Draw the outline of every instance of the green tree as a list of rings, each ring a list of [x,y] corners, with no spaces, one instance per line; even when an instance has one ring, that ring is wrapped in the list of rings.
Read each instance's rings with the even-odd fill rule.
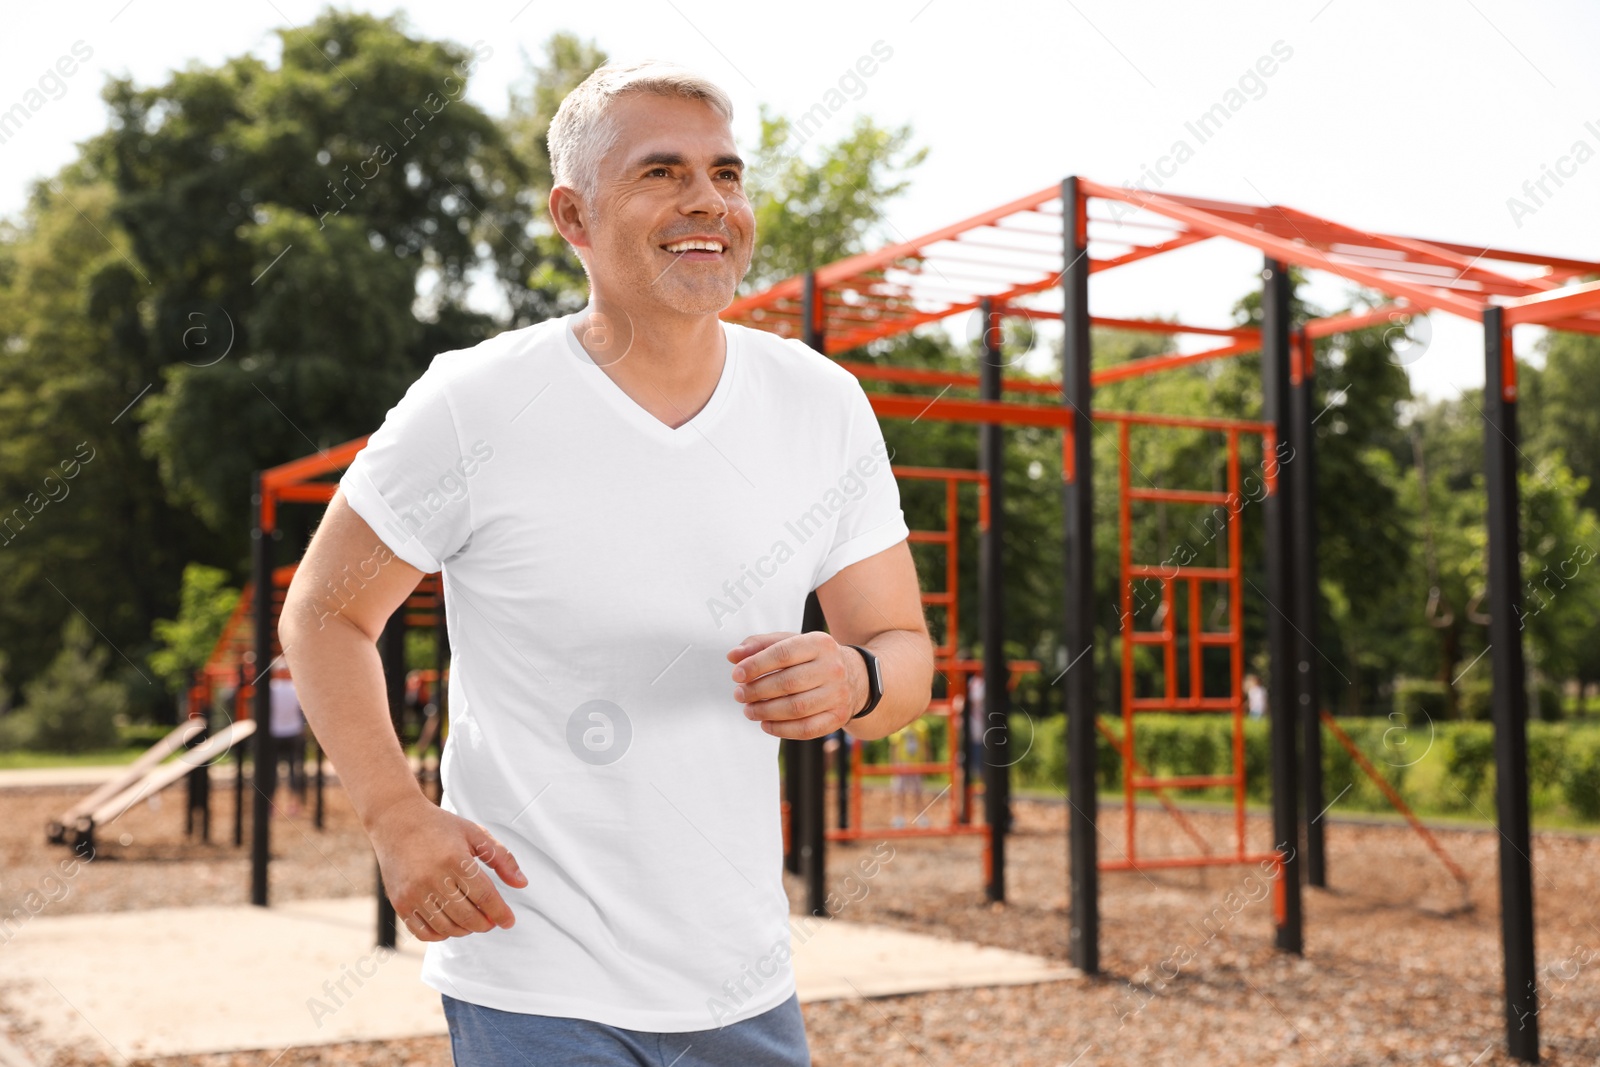
[[[1403,473],[1411,458],[1403,422],[1413,402],[1401,352],[1407,336],[1396,324],[1353,331],[1314,341],[1315,372],[1311,385],[1316,496],[1314,501],[1323,610],[1318,624],[1323,704],[1355,713],[1381,704],[1401,659],[1395,646],[1414,618],[1415,512],[1402,501]],[[1234,360],[1221,373],[1248,418],[1262,412],[1260,359],[1253,355]],[[1335,314],[1365,310],[1385,302],[1378,294],[1357,294],[1348,309],[1324,309],[1300,298],[1303,273],[1291,267],[1291,321],[1296,324]],[[1261,326],[1260,290],[1254,288],[1235,307],[1236,323]],[[1263,647],[1266,619],[1251,625],[1254,647]],[[1249,556],[1259,568],[1264,553],[1253,543]],[[1264,589],[1264,574],[1253,579]]]
[[[1540,459],[1538,468],[1519,471],[1523,524],[1522,608],[1517,621],[1528,642],[1531,669],[1550,681],[1581,677],[1596,661],[1589,632],[1600,613],[1600,521],[1593,510],[1583,505],[1588,489],[1587,480],[1569,470],[1560,451],[1553,451]]]
[[[187,686],[194,672],[205,664],[240,596],[240,591],[229,587],[227,571],[199,564],[191,564],[184,569],[179,611],[176,619],[157,619],[153,625],[153,634],[159,646],[148,656],[151,668],[172,693],[182,692]]]
[[[538,64],[524,56],[525,72],[523,82],[512,89],[508,113],[504,123],[509,143],[527,166],[530,190],[548,195],[553,183],[548,141],[548,127],[566,96],[592,73],[608,62],[608,54],[593,41],[586,41],[574,34],[563,31],[552,35],[545,43],[543,61]]]
[[[49,664],[63,623],[77,608],[133,659],[140,657],[151,619],[170,609],[183,562],[212,551],[212,542],[186,515],[168,503],[155,464],[140,450],[134,413],[123,410],[154,377],[123,339],[139,327],[145,286],[130,265],[131,244],[110,215],[115,191],[76,164],[34,189],[24,215],[0,234],[0,421],[7,427],[0,448],[0,645],[9,654],[19,685]],[[161,702],[158,688],[135,676],[132,693],[144,712]],[[137,292],[124,299],[119,290],[129,278]]]
[[[1600,336],[1550,330],[1539,343],[1536,350],[1543,358],[1543,368],[1523,366],[1519,373],[1519,402],[1524,449],[1534,456],[1560,450],[1574,474],[1586,480],[1582,504],[1592,510],[1600,510]]]
[[[886,206],[910,186],[905,174],[926,160],[927,148],[911,149],[912,133],[909,125],[886,129],[861,115],[841,138],[805,154],[791,147],[794,131],[788,119],[761,108],[761,135],[750,173],[751,199],[756,221],[757,243],[752,268],[745,280],[744,292],[757,292],[778,281],[865,250],[874,239],[884,237]]]
[[[1584,484],[1581,503],[1589,513],[1600,511],[1600,420],[1600,336],[1550,331],[1540,341],[1535,354],[1543,357],[1543,367],[1521,366],[1519,373],[1520,427],[1523,438],[1523,449],[1538,467],[1545,457],[1557,455]],[[1568,640],[1571,676],[1586,685],[1600,682],[1600,645],[1580,639],[1581,629]],[[1600,545],[1589,544],[1599,552]]]
[[[1408,439],[1401,424],[1414,403],[1399,347],[1405,342],[1401,330],[1373,326],[1317,342],[1317,371],[1312,387],[1312,406],[1317,415],[1314,438],[1318,559],[1324,593],[1319,645],[1330,659],[1320,673],[1325,703],[1354,713],[1381,705],[1398,662],[1394,652],[1426,598],[1418,595],[1414,579],[1420,567],[1415,511],[1403,497],[1404,475],[1411,458]]]
[[[89,624],[76,614],[69,617],[62,630],[62,648],[50,665],[25,687],[25,705],[5,720],[12,742],[41,750],[70,753],[115,746],[118,739],[117,721],[126,714],[129,702],[126,687],[105,673],[110,651],[100,643]]]
[[[85,159],[116,188],[114,214],[149,285],[125,284],[119,294],[148,304],[148,321],[127,343],[145,353],[158,389],[136,410],[169,491],[218,531],[244,528],[251,472],[370,431],[435,353],[481,341],[499,324],[466,305],[475,276],[493,278],[517,322],[544,317],[538,292],[526,289],[528,212],[517,196],[527,177],[496,122],[464,98],[466,80],[494,51],[485,42],[467,47],[408,36],[402,19],[329,11],[306,26],[281,30],[282,60],[275,69],[253,55],[229,59],[216,68],[191,67],[148,89],[114,78],[103,93],[112,112],[111,128],[85,145]],[[129,397],[150,380],[129,384]]]
[[[1409,428],[1414,462],[1407,471],[1403,505],[1416,516],[1419,552],[1416,566],[1403,582],[1405,593],[1398,619],[1405,627],[1395,647],[1401,658],[1394,666],[1406,673],[1434,678],[1445,690],[1445,715],[1453,719],[1461,714],[1459,683],[1469,676],[1463,669],[1484,650],[1483,601],[1486,591],[1482,550],[1485,506],[1481,477],[1481,422],[1477,416],[1475,397],[1469,396],[1422,405]]]
[[[580,309],[586,299],[587,283],[580,260],[553,226],[548,214],[548,200],[553,184],[548,142],[548,126],[566,95],[609,59],[606,53],[594,43],[567,32],[557,32],[547,40],[542,61],[537,63],[524,57],[526,70],[522,82],[512,88],[508,115],[501,123],[511,150],[526,168],[527,180],[517,197],[534,221],[529,239],[536,251],[537,268],[527,278],[528,287],[539,291],[547,306],[562,313]]]
[[[468,287],[487,280],[503,293],[512,325],[544,317],[547,297],[524,282],[540,268],[528,250],[529,214],[518,201],[527,177],[496,122],[462,98],[466,79],[493,49],[420,40],[401,21],[332,11],[281,33],[282,59],[274,64],[248,56],[179,71],[152,88],[113,78],[104,89],[111,122],[69,165],[33,190],[24,214],[0,227],[0,481],[0,640],[22,683],[49,664],[62,623],[75,606],[135,663],[151,650],[151,622],[176,612],[181,572],[189,561],[242,570],[250,472],[368,432],[435,353],[473,343],[505,324],[466,306]],[[139,712],[150,712],[164,702],[159,686],[128,671]],[[305,533],[306,516],[286,512],[291,544]]]
[[[1424,405],[1416,419],[1420,452],[1425,449],[1430,522],[1424,529],[1434,543],[1441,596],[1437,611],[1451,620],[1430,625],[1421,612],[1412,611],[1410,666],[1414,673],[1437,676],[1446,686],[1453,708],[1458,686],[1487,683],[1488,659],[1479,657],[1487,645],[1486,498],[1483,476],[1483,404],[1481,390],[1466,391],[1460,398]],[[1600,521],[1583,503],[1589,484],[1566,465],[1562,452],[1535,438],[1527,442],[1526,463],[1518,472],[1521,507],[1521,611],[1519,620],[1531,673],[1551,681],[1585,677],[1595,660],[1587,632],[1600,606]],[[1413,601],[1421,604],[1425,583],[1417,580]],[[1519,365],[1520,378],[1538,377],[1531,367]],[[1417,499],[1417,471],[1412,471],[1410,497]]]

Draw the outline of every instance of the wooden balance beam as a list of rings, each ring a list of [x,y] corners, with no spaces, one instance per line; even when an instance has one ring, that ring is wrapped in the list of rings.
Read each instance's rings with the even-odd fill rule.
[[[197,719],[189,719],[175,728],[144,752],[117,777],[103,784],[58,817],[47,822],[47,838],[50,843],[59,844],[66,843],[68,829],[112,797],[122,792],[141,779],[155,766],[179,749],[186,746],[190,739],[202,730],[203,724]]]
[[[256,724],[252,719],[233,723],[176,759],[153,768],[141,778],[79,817],[71,828],[71,843],[75,849],[86,844],[92,851],[96,829],[110,824],[141,800],[152,796],[221,756],[255,733]]]

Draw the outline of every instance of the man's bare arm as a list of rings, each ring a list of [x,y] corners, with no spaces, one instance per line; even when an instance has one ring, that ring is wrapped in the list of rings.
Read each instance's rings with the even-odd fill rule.
[[[926,625],[917,575],[907,541],[843,569],[816,591],[831,633],[840,644],[865,646],[879,658],[885,696],[876,709],[864,718],[844,724],[851,737],[866,740],[890,736],[926,711],[931,698],[934,667],[932,643]],[[855,709],[864,705],[867,688],[864,662],[851,650],[849,659],[854,691],[862,696]]]
[[[865,740],[888,736],[925,712],[932,693],[933,656],[920,598],[920,588],[908,544],[904,542],[842,569],[816,590],[830,631],[804,634],[778,633],[750,635],[727,655],[734,664],[735,698],[746,705],[746,714],[777,737],[816,738],[843,727],[854,737]],[[863,658],[847,645],[864,646],[879,658],[885,696],[874,711],[858,721],[850,717],[866,703],[868,684]]]
[[[429,941],[513,924],[512,912],[477,865],[480,858],[511,886],[527,884],[510,853],[479,826],[435,807],[421,792],[395,734],[388,711],[382,666],[375,644],[387,620],[415,588],[423,573],[394,555],[339,493],[335,496],[291,583],[278,631],[308,723],[337,768],[341,782],[377,852],[388,895],[414,935]]]

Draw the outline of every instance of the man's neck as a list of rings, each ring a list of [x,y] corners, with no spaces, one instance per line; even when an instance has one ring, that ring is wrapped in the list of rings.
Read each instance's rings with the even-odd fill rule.
[[[662,421],[676,427],[694,416],[707,403],[722,375],[725,357],[725,337],[721,321],[715,314],[684,314],[657,306],[645,308],[609,300],[593,292],[588,306],[574,323],[574,333],[589,356],[628,395]]]

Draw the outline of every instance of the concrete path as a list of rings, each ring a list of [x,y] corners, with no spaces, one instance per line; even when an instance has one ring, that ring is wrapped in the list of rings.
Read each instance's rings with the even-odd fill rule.
[[[10,789],[38,789],[81,788],[86,792],[106,782],[116,779],[127,770],[129,764],[111,765],[94,765],[0,769],[0,792]],[[233,762],[213,763],[209,773],[213,782],[232,782],[237,766]],[[324,775],[326,784],[333,786],[338,784],[336,769],[331,760],[324,760]],[[305,766],[307,782],[313,781],[315,776],[315,760],[308,759]],[[420,772],[422,764],[413,756],[410,760],[414,772]],[[434,760],[428,766],[431,771]]]
[[[33,918],[0,948],[0,1004],[12,1018],[34,1028],[26,1044],[47,1046],[88,1045],[126,1060],[137,1057],[258,1049],[277,1053],[285,1048],[447,1033],[438,995],[419,980],[423,946],[401,930],[399,951],[387,957],[374,951],[375,903],[371,897],[285,903],[273,908],[207,907]],[[802,1002],[967,987],[1019,984],[1077,978],[1075,969],[1039,957],[835,919],[793,919],[794,964]]]
[[[112,781],[128,769],[125,765],[89,765],[0,769],[0,790],[16,788],[46,788],[83,787],[86,791],[105,782]]]

